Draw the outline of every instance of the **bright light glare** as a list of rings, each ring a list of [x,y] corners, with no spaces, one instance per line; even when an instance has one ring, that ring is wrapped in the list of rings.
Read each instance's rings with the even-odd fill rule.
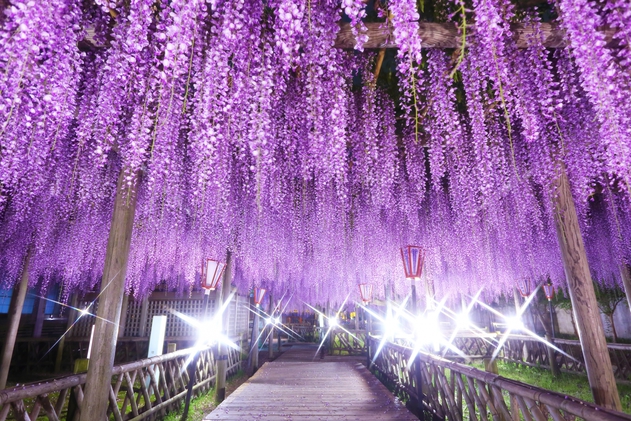
[[[80,310],[81,315],[79,316],[81,317],[85,316],[89,314],[89,312],[87,308]]]
[[[384,325],[384,336],[387,337],[394,337],[396,333],[400,330],[399,325],[397,318],[395,318],[390,314],[389,313],[383,321]]]
[[[436,312],[429,312],[425,317],[419,316],[416,322],[416,340],[419,345],[427,346],[431,344],[436,352],[439,347],[439,343],[443,336],[439,326],[438,315]]]
[[[471,321],[468,314],[466,313],[461,313],[457,315],[456,315],[455,319],[457,328],[461,330],[465,330],[470,328],[471,324]]]
[[[211,345],[215,344],[221,335],[221,330],[219,324],[214,319],[202,324],[198,330],[198,346]]]
[[[270,317],[269,316],[266,320],[266,324],[272,324],[272,318]]]
[[[278,317],[274,319],[274,324],[280,324],[280,318]]]
[[[507,328],[512,331],[519,331],[524,329],[524,325],[520,318],[518,317],[508,317],[504,320],[506,320]]]
[[[329,319],[329,325],[332,329],[333,328],[338,326],[338,322],[337,318],[333,317]]]

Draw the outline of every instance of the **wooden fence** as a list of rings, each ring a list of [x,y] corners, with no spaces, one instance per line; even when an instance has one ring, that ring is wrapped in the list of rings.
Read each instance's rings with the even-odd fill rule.
[[[453,421],[473,420],[490,421],[572,421],[576,420],[597,421],[631,421],[631,416],[619,412],[608,410],[580,400],[554,392],[511,380],[464,365],[426,354],[419,354],[412,358],[412,349],[401,345],[389,344],[385,345],[376,357],[374,353],[378,346],[378,338],[370,337],[368,358],[381,380],[390,387],[422,418],[426,415],[434,419]]]
[[[178,408],[186,393],[186,387],[193,370],[188,365],[192,360],[196,375],[195,392],[199,393],[207,390],[215,383],[216,349],[206,348],[197,352],[197,358],[193,358],[198,349],[190,348],[114,367],[109,395],[108,419],[119,421],[137,421],[155,415],[163,416],[170,410]],[[57,378],[46,382],[15,387],[0,391],[0,421],[11,419],[22,421],[36,420],[40,416],[45,416],[52,421],[66,420],[73,421],[78,420],[81,409],[86,378],[86,373]],[[229,348],[228,352],[227,375],[233,375],[240,369],[242,350]],[[243,340],[239,339],[235,342],[241,349]]]
[[[547,345],[529,336],[511,335],[503,346],[497,357],[503,360],[537,367],[550,368],[549,359],[547,351]],[[564,352],[554,352],[559,367],[562,371],[586,374],[582,349],[579,341],[562,339],[555,339],[555,346]],[[614,375],[618,380],[631,381],[631,344],[613,344],[609,343],[608,348],[614,371]],[[500,337],[492,338],[469,337],[465,338],[456,338],[453,344],[468,356],[483,356],[494,352],[496,341]]]
[[[332,337],[330,350],[332,355],[338,354],[339,355],[366,355],[366,330],[348,330],[336,329],[332,331]]]

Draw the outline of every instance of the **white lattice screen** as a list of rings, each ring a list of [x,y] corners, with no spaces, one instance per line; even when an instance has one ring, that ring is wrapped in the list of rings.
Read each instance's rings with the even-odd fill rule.
[[[172,294],[161,293],[152,295],[146,302],[130,300],[127,307],[127,315],[125,323],[124,337],[149,337],[153,316],[166,315],[167,319],[166,338],[192,338],[196,334],[194,328],[173,313],[178,312],[197,319],[201,318],[204,313],[204,303],[202,294],[197,294],[191,297],[179,298]],[[230,336],[235,336],[247,331],[249,322],[248,298],[243,296],[235,295],[227,310],[228,324],[228,332]],[[94,316],[86,315],[79,318],[72,330],[72,337],[89,337],[91,328],[94,323]],[[214,293],[210,296],[208,314],[213,314],[215,307]],[[78,308],[85,308],[90,304],[91,300],[85,299],[78,302]],[[96,313],[98,301],[90,308],[90,313]]]

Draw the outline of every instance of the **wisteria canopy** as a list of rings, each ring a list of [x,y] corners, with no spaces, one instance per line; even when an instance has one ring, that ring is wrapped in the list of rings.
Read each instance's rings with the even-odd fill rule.
[[[100,281],[119,174],[124,178],[126,194],[138,196],[127,278],[127,292],[143,298],[159,284],[184,292],[198,287],[202,259],[224,259],[228,249],[234,253],[234,282],[245,292],[254,284],[293,294],[309,302],[339,301],[351,291],[359,302],[358,283],[373,283],[378,296],[386,283],[406,293],[399,247],[416,243],[426,250],[424,273],[439,295],[474,292],[483,287],[493,295],[511,291],[520,279],[565,281],[553,219],[554,182],[564,167],[569,177],[594,278],[602,282],[618,282],[619,267],[631,259],[631,45],[631,1],[560,0],[535,7],[503,0],[372,1],[350,0],[14,0],[5,5],[0,21],[0,274],[4,287],[16,283],[28,254],[31,285],[44,288],[61,282],[65,294],[94,287]],[[463,43],[461,49],[426,49],[417,30],[419,20],[457,25]],[[390,26],[397,49],[388,51],[382,66],[376,50],[364,50],[368,21]],[[541,22],[557,23],[566,38],[566,48],[544,48]],[[357,42],[354,50],[334,47],[341,21],[351,25]],[[534,28],[525,48],[518,49],[509,25],[515,21]],[[616,34],[609,40],[601,28],[610,28]]]

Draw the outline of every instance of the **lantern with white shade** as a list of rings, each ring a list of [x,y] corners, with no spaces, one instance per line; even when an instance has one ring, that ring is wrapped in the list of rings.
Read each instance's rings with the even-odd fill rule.
[[[227,264],[211,259],[206,259],[202,266],[201,279],[201,287],[205,289],[207,294],[216,289]]]
[[[266,288],[254,288],[254,302],[257,308],[258,307],[259,307],[261,303],[266,292]]]
[[[366,305],[372,301],[372,296],[373,288],[372,284],[368,284],[364,283],[365,284],[359,284],[359,288],[362,301],[363,302],[365,306]]]

